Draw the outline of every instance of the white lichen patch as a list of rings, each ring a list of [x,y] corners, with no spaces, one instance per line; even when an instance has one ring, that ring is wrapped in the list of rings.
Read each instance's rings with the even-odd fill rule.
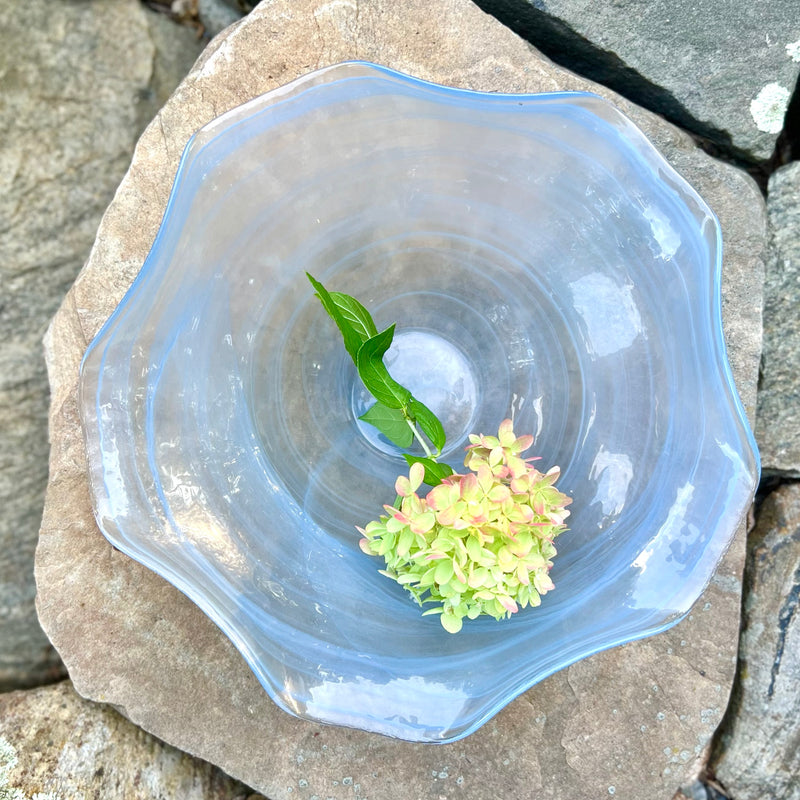
[[[0,785],[7,785],[8,779],[8,774],[16,765],[18,761],[16,750],[12,746],[5,737],[0,736]]]
[[[9,786],[10,775],[11,771],[15,768],[18,762],[17,752],[4,736],[0,736],[0,800],[27,800],[22,792],[18,789]]]
[[[786,44],[785,49],[788,56],[795,62],[800,62],[800,40],[792,43]]]
[[[777,83],[770,83],[763,87],[756,97],[751,101],[750,108],[751,115],[758,129],[766,133],[777,134],[782,130],[784,120],[790,97],[790,91]]]

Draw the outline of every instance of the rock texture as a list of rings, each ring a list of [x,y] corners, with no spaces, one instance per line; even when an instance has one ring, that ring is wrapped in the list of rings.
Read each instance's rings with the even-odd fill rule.
[[[208,763],[193,758],[161,742],[137,728],[111,708],[85,701],[76,694],[68,680],[58,684],[30,691],[19,691],[0,695],[0,797],[4,800],[54,800],[88,798],[107,800],[222,800],[265,800],[240,783],[230,778]]]
[[[800,327],[797,322],[800,305],[800,162],[794,162],[776,171],[770,178],[768,190],[769,247],[764,294],[764,343],[762,359],[762,377],[759,389],[756,431],[764,471],[800,477]]]
[[[709,202],[720,218],[726,243],[723,286],[725,326],[734,373],[746,407],[753,413],[760,346],[760,323],[765,215],[760,194],[747,176],[702,154],[684,133],[608,91],[558,68],[467,0],[330,0],[271,0],[216,40],[140,140],[133,164],[106,215],[88,263],[52,323],[46,344],[51,383],[51,475],[37,557],[40,620],[65,660],[80,694],[121,707],[129,718],[166,741],[212,762],[276,800],[367,797],[371,800],[454,797],[470,800],[498,797],[573,798],[580,797],[671,798],[679,785],[691,782],[705,748],[724,711],[734,672],[744,540],[741,532],[691,616],[665,634],[599,654],[541,682],[464,741],[436,747],[405,743],[346,729],[319,726],[287,716],[272,704],[236,650],[179,591],[109,546],[94,525],[75,395],[80,357],[139,270],[156,233],[183,145],[197,127],[237,104],[323,65],[354,58],[378,61],[426,79],[468,88],[522,92],[579,89],[597,91],[626,111]]]
[[[205,34],[212,37],[239,20],[245,12],[236,0],[197,0],[197,9],[198,15],[204,27]]]
[[[744,617],[739,656],[739,676],[711,766],[731,797],[737,800],[760,800],[768,794],[772,800],[800,800],[800,750],[798,746],[797,721],[800,717],[800,696],[797,690],[800,685],[800,483],[784,484],[767,498],[762,507],[757,526],[751,535],[745,581]]]
[[[128,165],[137,136],[198,56],[200,47],[188,32],[146,13],[137,1],[58,3],[36,0],[20,4],[0,0],[0,127],[4,137],[0,154],[0,480],[0,689],[34,685],[59,676],[61,664],[38,625],[34,607],[33,556],[42,513],[48,458],[47,425],[48,390],[41,340],[48,322],[88,255],[101,216]]]
[[[772,155],[790,96],[800,73],[800,28],[796,0],[774,0],[758,4],[747,0],[727,0],[722,5],[716,0],[622,0],[600,3],[589,0],[477,0],[480,6],[511,26],[560,63],[569,63],[574,68],[716,144],[726,152],[752,159],[767,159]]]

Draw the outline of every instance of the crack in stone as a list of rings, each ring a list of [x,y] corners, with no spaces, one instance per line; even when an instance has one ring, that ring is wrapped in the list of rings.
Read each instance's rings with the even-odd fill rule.
[[[767,692],[767,696],[770,700],[773,695],[776,681],[778,676],[785,647],[785,642],[788,630],[797,612],[800,601],[800,566],[794,572],[794,583],[792,588],[781,607],[778,617],[778,628],[779,632],[775,658],[771,670],[771,679]]]
[[[631,101],[664,117],[692,135],[703,149],[738,165],[751,169],[762,164],[755,157],[735,145],[729,132],[696,117],[672,92],[650,80],[625,62],[613,51],[605,50],[582,35],[565,22],[547,13],[543,4],[526,0],[475,0],[477,6],[508,27],[557,64],[590,80],[608,87]]]

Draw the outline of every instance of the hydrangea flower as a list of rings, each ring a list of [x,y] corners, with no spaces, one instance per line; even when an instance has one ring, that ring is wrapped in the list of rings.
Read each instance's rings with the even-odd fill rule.
[[[571,499],[554,487],[561,471],[556,466],[541,474],[523,454],[533,443],[533,436],[515,437],[511,420],[501,422],[497,436],[471,435],[464,464],[470,472],[450,475],[422,497],[418,494],[425,473],[421,463],[413,463],[407,476],[398,476],[395,486],[398,498],[394,506],[384,505],[385,514],[358,530],[364,535],[359,545],[365,553],[384,557],[386,568],[380,572],[406,588],[419,604],[436,603],[423,614],[440,614],[441,623],[450,634],[460,631],[464,618],[473,619],[485,613],[499,620],[517,612],[520,607],[540,605],[542,595],[554,588],[549,573],[556,550],[552,540],[565,530]]]

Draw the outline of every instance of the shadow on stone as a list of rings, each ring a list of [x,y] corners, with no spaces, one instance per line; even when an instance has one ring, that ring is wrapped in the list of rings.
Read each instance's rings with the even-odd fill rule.
[[[759,800],[768,793],[773,800],[793,800],[799,796],[796,777],[800,768],[800,755],[796,746],[796,721],[800,707],[796,689],[800,668],[797,643],[800,602],[800,481],[787,481],[763,501],[754,530],[748,536],[748,555],[744,579],[743,618],[736,679],[728,708],[713,743],[708,770],[735,800]]]
[[[732,163],[748,171],[764,192],[768,174],[767,163],[758,160],[734,144],[729,132],[695,117],[674,94],[653,82],[625,63],[616,53],[603,49],[583,36],[563,21],[547,13],[541,0],[475,0],[476,4],[527,41],[557,64],[593,81],[607,86],[635,103],[661,115],[693,135],[700,147],[713,156]]]

